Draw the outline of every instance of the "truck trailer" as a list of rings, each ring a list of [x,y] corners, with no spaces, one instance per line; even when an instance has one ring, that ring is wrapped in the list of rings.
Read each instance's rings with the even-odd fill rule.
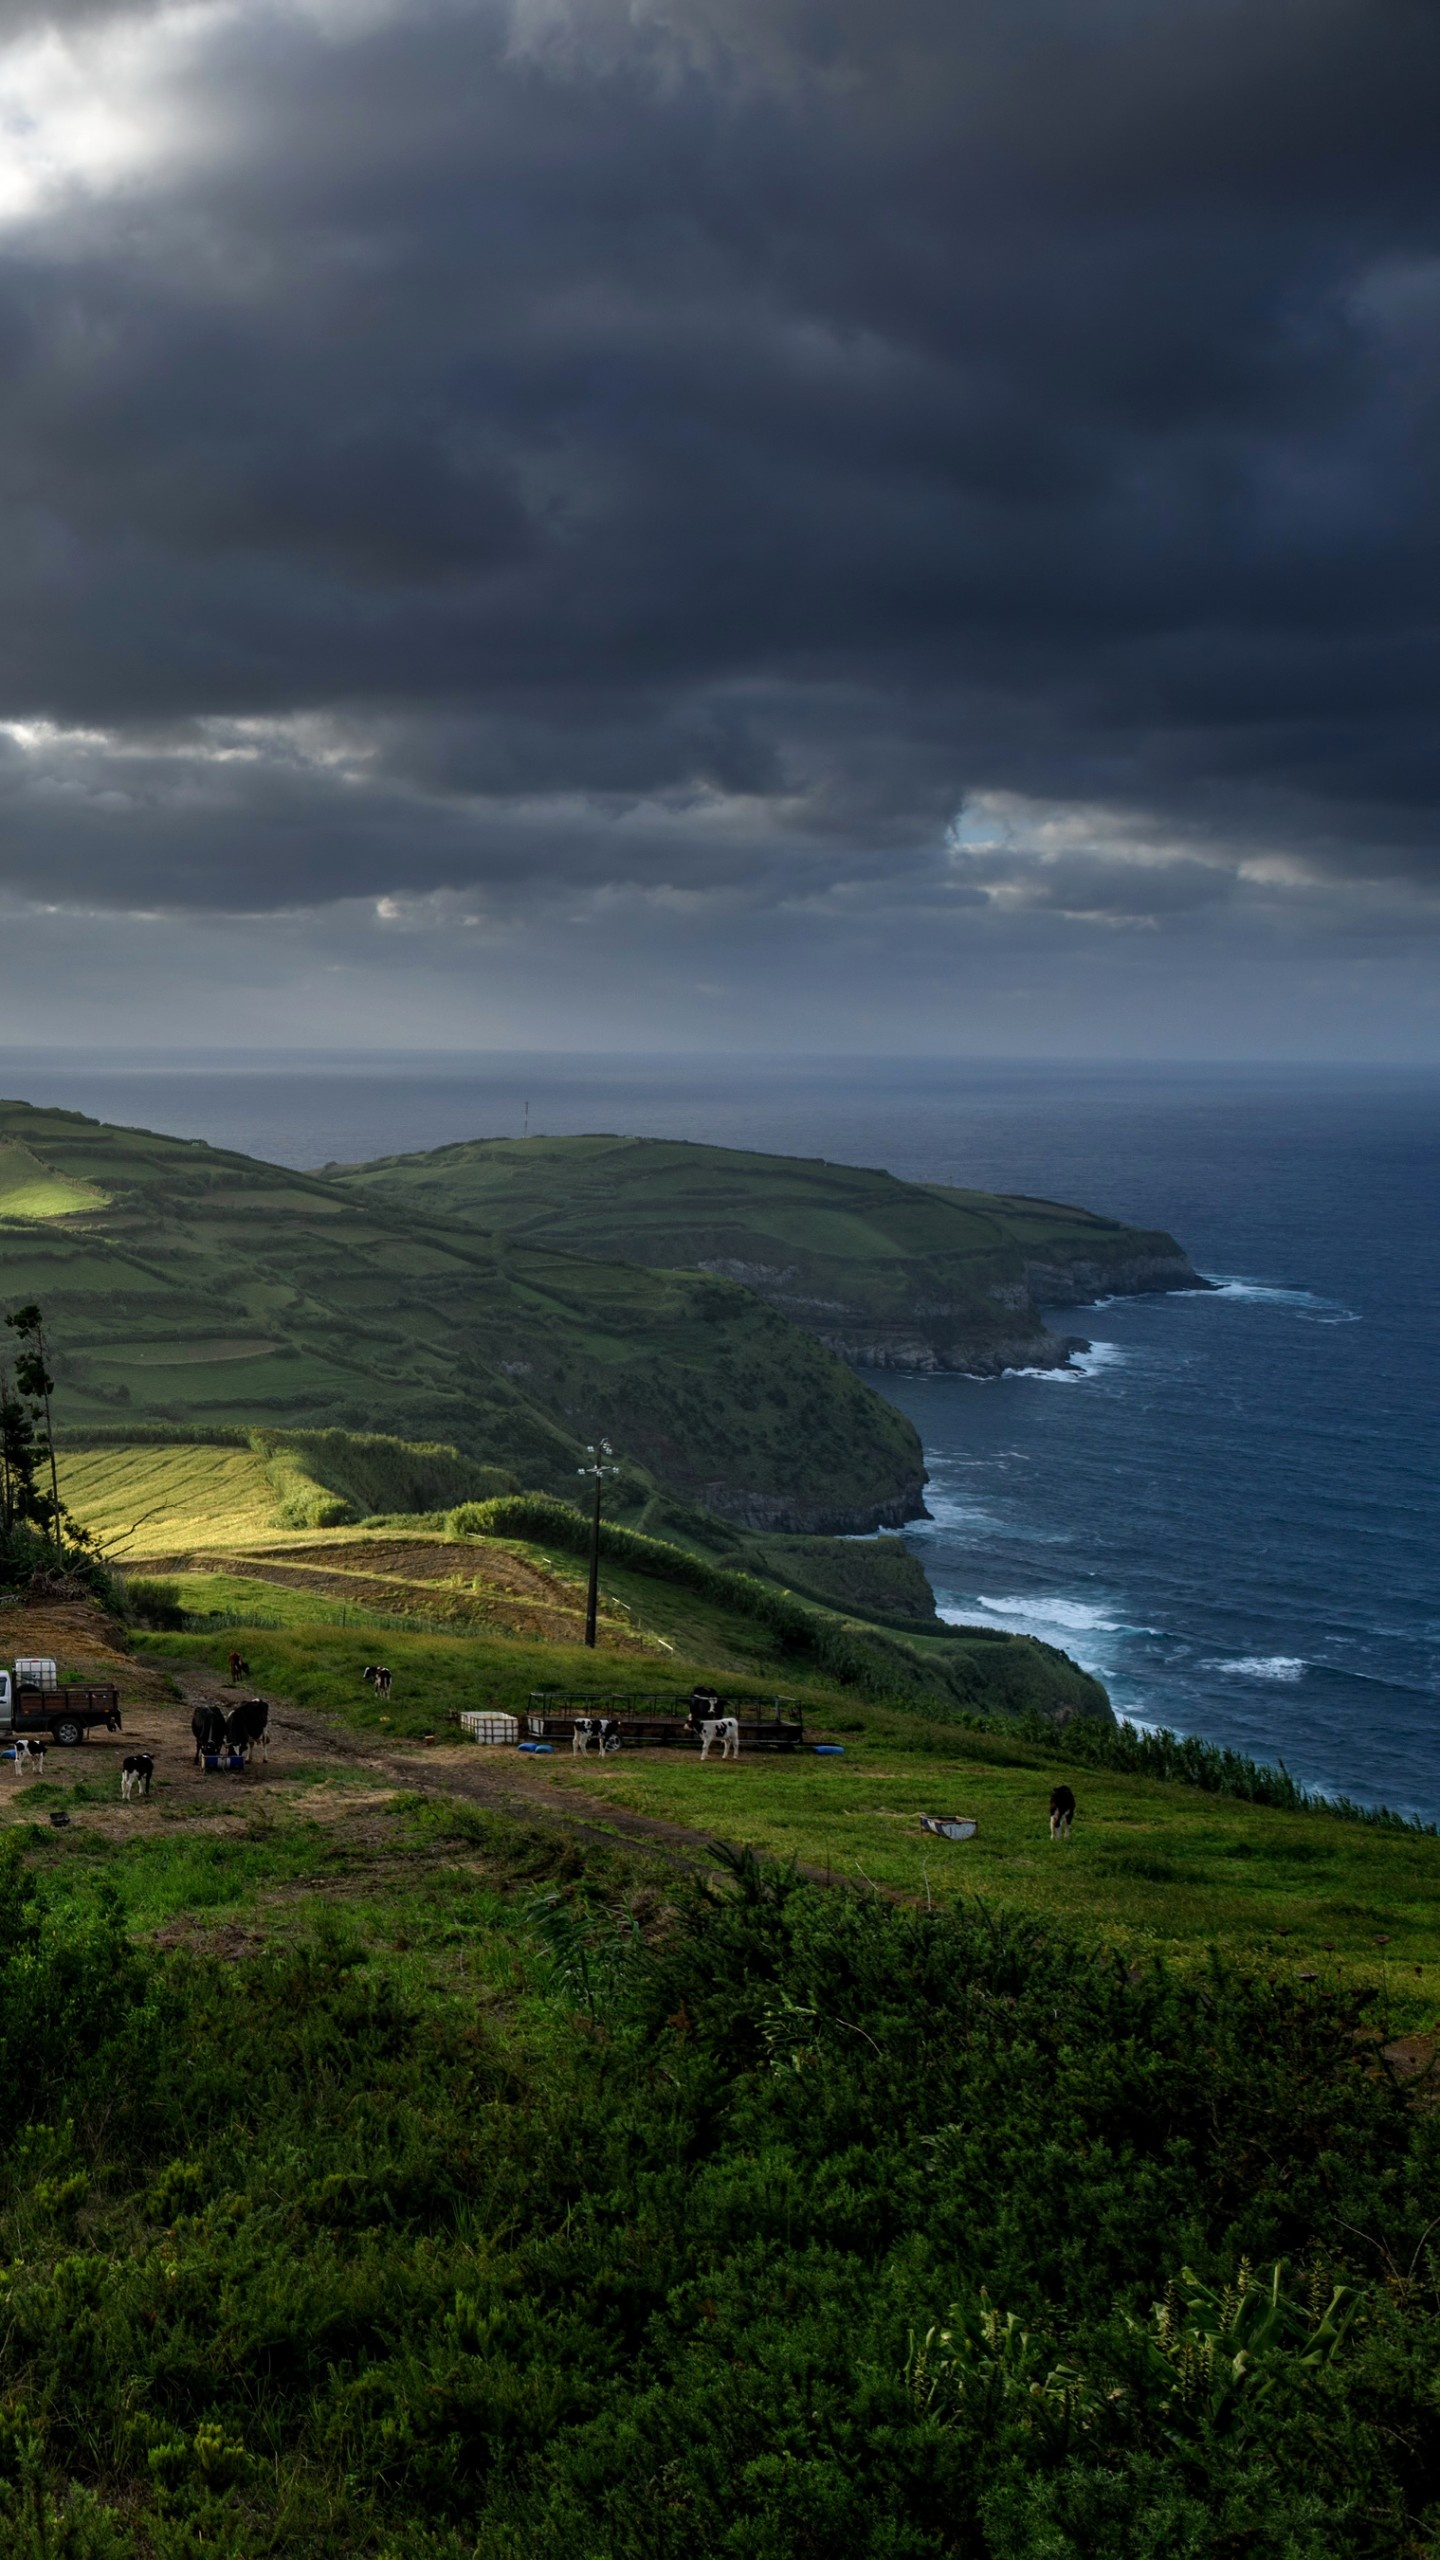
[[[119,1693],[113,1684],[61,1685],[54,1659],[33,1657],[16,1660],[13,1671],[0,1667],[0,1748],[21,1737],[45,1735],[62,1746],[79,1745],[94,1725],[115,1733],[123,1729]]]

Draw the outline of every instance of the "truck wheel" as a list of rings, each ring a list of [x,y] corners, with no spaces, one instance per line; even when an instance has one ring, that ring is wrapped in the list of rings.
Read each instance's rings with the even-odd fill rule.
[[[50,1731],[57,1744],[71,1746],[80,1744],[84,1738],[84,1728],[76,1718],[62,1717],[51,1724]]]

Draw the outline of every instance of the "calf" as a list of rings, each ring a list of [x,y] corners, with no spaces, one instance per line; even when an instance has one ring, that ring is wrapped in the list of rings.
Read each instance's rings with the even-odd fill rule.
[[[29,1738],[21,1737],[15,1742],[16,1774],[28,1769],[43,1777],[46,1754],[46,1739],[42,1736]]]
[[[739,1758],[739,1720],[732,1715],[716,1718],[708,1718],[697,1725],[701,1740],[701,1760],[708,1759],[713,1742],[720,1741],[722,1759]]]
[[[134,1753],[126,1756],[122,1763],[121,1778],[122,1801],[128,1803],[135,1794],[148,1799],[155,1766],[153,1756],[147,1753]]]
[[[228,1671],[229,1685],[235,1686],[250,1676],[250,1668],[247,1661],[236,1651],[232,1650],[228,1658]]]
[[[226,1729],[225,1711],[218,1704],[208,1703],[197,1706],[192,1714],[191,1728],[195,1743],[193,1765],[199,1766],[203,1756],[217,1756],[224,1746]]]
[[[365,1667],[362,1676],[367,1683],[372,1685],[377,1696],[388,1698],[391,1693],[393,1674],[389,1668],[381,1665],[370,1665]]]
[[[1076,1809],[1076,1799],[1069,1786],[1063,1783],[1052,1788],[1049,1800],[1049,1824],[1052,1841],[1069,1836]]]
[[[268,1702],[256,1697],[242,1702],[231,1709],[225,1719],[224,1737],[227,1750],[233,1756],[240,1753],[248,1762],[258,1744],[263,1759],[268,1763]]]
[[[578,1718],[574,1724],[572,1739],[572,1753],[587,1754],[592,1740],[602,1755],[619,1750],[621,1738],[618,1719],[600,1716]]]

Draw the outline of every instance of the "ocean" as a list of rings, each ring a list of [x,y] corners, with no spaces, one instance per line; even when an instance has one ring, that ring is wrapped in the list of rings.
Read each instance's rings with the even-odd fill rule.
[[[471,1136],[615,1130],[814,1155],[935,1179],[1066,1199],[1176,1233],[1215,1291],[1102,1304],[1053,1319],[1092,1343],[1072,1376],[874,1379],[915,1422],[927,1450],[930,1519],[906,1531],[949,1617],[1037,1633],[1098,1673],[1124,1716],[1175,1727],[1285,1765],[1308,1785],[1440,1818],[1440,1360],[1432,1307],[1440,1250],[1440,1075],[1432,1071],[633,1058],[273,1058],[66,1059],[53,1065],[11,1053],[0,1079],[13,1094],[239,1148],[299,1168],[417,1149]]]

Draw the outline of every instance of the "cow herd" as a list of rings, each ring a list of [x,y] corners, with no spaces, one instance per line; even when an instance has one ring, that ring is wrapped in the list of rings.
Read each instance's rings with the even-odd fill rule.
[[[257,1752],[268,1765],[269,1703],[254,1695],[227,1708],[214,1701],[195,1706],[191,1719],[195,1766],[227,1763],[234,1770],[248,1766]],[[702,1761],[718,1746],[721,1759],[739,1759],[739,1718],[723,1711],[723,1702],[715,1689],[696,1686],[687,1702],[686,1734],[699,1740]],[[594,1748],[602,1757],[620,1750],[622,1737],[618,1717],[595,1714],[577,1717],[572,1730],[572,1753],[585,1757]],[[149,1798],[156,1765],[152,1753],[138,1751],[127,1754],[121,1765],[121,1793],[123,1802]],[[1052,1841],[1069,1838],[1077,1808],[1073,1790],[1061,1781],[1050,1791],[1049,1828]],[[16,1738],[11,1762],[16,1775],[44,1775],[47,1739],[44,1733]],[[370,1665],[362,1675],[379,1696],[389,1696],[392,1673],[384,1666]],[[248,1672],[244,1658],[232,1653],[230,1671]]]
[[[193,1765],[200,1766],[203,1760],[221,1757],[248,1763],[258,1747],[262,1759],[268,1762],[268,1702],[256,1696],[241,1702],[227,1710],[214,1702],[197,1705],[190,1723],[195,1745]]]
[[[260,1697],[250,1697],[227,1709],[216,1702],[197,1705],[190,1720],[195,1747],[193,1764],[226,1762],[233,1770],[248,1766],[257,1751],[268,1764],[269,1703]],[[121,1800],[125,1803],[149,1798],[157,1764],[152,1752],[134,1749],[125,1755],[120,1767]],[[16,1737],[7,1761],[15,1776],[44,1777],[49,1736],[42,1732]]]

